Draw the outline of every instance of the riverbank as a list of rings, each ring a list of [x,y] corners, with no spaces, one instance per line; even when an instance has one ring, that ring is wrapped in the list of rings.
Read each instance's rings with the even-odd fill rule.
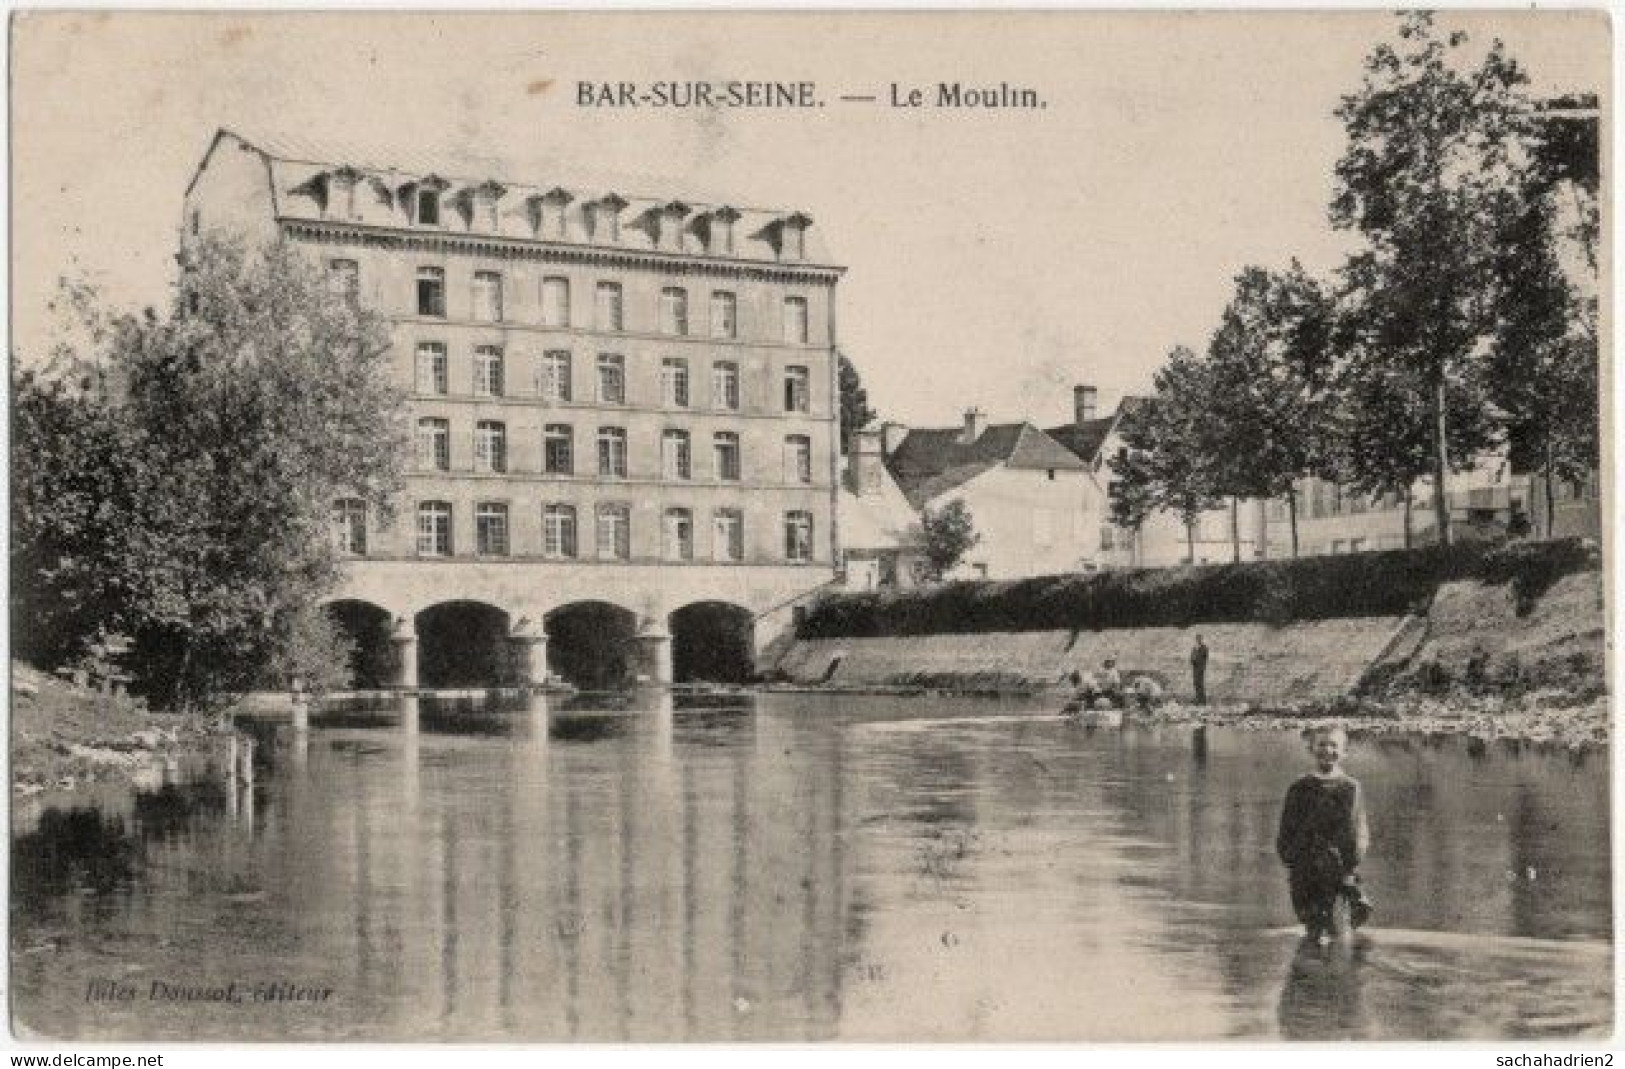
[[[162,782],[164,769],[185,757],[205,752],[230,731],[211,718],[194,715],[153,713],[129,697],[103,694],[55,679],[19,662],[11,663],[11,788],[14,798],[30,798],[56,792],[69,793],[97,784],[148,786]]]

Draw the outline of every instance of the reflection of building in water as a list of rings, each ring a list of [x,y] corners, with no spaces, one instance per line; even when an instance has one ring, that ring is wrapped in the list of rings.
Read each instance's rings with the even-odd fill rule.
[[[383,1033],[410,1036],[607,1040],[825,1038],[835,1035],[844,937],[842,751],[838,737],[803,746],[791,720],[737,709],[698,713],[637,710],[630,736],[593,744],[557,736],[545,746],[522,744],[448,761],[457,738],[424,734],[412,768],[389,762],[355,768],[355,775],[400,780],[397,792],[362,789],[355,805],[321,809],[333,828],[287,828],[287,840],[321,843],[331,852],[310,877],[316,914],[332,911],[331,953],[350,948],[359,1019]],[[313,776],[342,755],[312,753]]]

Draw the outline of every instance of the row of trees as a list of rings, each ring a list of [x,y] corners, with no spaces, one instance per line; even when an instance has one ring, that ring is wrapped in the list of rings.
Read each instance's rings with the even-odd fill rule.
[[[1306,477],[1325,478],[1361,495],[1396,494],[1405,501],[1407,545],[1411,536],[1411,486],[1431,477],[1436,537],[1451,542],[1447,479],[1501,448],[1515,469],[1544,474],[1550,518],[1554,480],[1581,478],[1598,465],[1597,182],[1595,127],[1528,98],[1525,74],[1497,41],[1476,64],[1465,61],[1465,34],[1441,34],[1427,13],[1404,15],[1395,44],[1380,44],[1366,60],[1364,82],[1337,109],[1349,139],[1336,169],[1330,224],[1359,235],[1362,245],[1330,279],[1312,278],[1295,259],[1285,271],[1246,267],[1204,353],[1176,347],[1155,377],[1155,399],[1126,416],[1122,430],[1129,452],[1113,459],[1113,522],[1136,530],[1153,510],[1178,514],[1191,531],[1199,514],[1229,502],[1237,560],[1236,506],[1241,499],[1282,499],[1288,506],[1294,556],[1298,547],[1296,484]]]
[[[403,472],[407,435],[404,401],[388,374],[388,333],[383,321],[328,285],[318,268],[283,245],[255,249],[208,241],[190,254],[174,306],[165,314],[112,315],[94,290],[67,287],[61,300],[77,326],[44,368],[12,371],[12,632],[17,653],[44,665],[72,661],[103,633],[131,636],[137,683],[155,703],[186,709],[255,685],[342,673],[347,648],[316,604],[338,577],[330,508],[339,495],[364,499],[376,515],[386,517]]]

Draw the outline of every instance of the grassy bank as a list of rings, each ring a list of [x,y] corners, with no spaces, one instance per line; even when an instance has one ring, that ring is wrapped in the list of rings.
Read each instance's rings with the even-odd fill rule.
[[[1576,539],[1490,547],[1468,545],[1231,564],[1043,576],[1011,582],[965,581],[912,590],[830,594],[811,607],[796,628],[800,638],[852,638],[962,633],[1063,630],[1102,630],[1226,623],[1288,623],[1321,619],[1394,616],[1425,611],[1442,584],[1472,579],[1488,585],[1510,585],[1522,613],[1563,576],[1601,569],[1596,552]]]
[[[225,731],[208,718],[150,712],[129,698],[100,694],[55,679],[18,662],[11,663],[11,747],[12,789],[14,796],[27,797],[49,791],[70,791],[95,783],[144,783],[159,775],[167,761],[208,748]]]

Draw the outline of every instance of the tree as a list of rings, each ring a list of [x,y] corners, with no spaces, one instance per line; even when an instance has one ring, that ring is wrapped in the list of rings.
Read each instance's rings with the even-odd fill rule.
[[[1452,404],[1484,407],[1474,364],[1494,321],[1496,244],[1507,220],[1517,209],[1520,169],[1529,165],[1529,104],[1519,89],[1527,78],[1497,41],[1473,70],[1464,70],[1461,50],[1467,35],[1458,32],[1439,39],[1429,14],[1404,15],[1397,45],[1381,44],[1368,56],[1362,87],[1344,99],[1336,112],[1345,124],[1349,144],[1336,167],[1337,191],[1330,212],[1335,227],[1358,230],[1366,241],[1352,299],[1361,321],[1361,348],[1370,358],[1406,366],[1426,392],[1437,529],[1441,543],[1449,543],[1448,473],[1472,463],[1476,443],[1451,438]]]
[[[940,580],[958,564],[964,554],[981,542],[981,535],[975,531],[972,513],[963,500],[954,499],[938,510],[924,509],[921,520],[928,576],[934,581]]]
[[[1174,348],[1155,377],[1155,397],[1127,413],[1118,426],[1128,453],[1107,460],[1115,478],[1127,480],[1126,488],[1118,493],[1127,499],[1121,513],[1125,519],[1143,519],[1153,508],[1178,514],[1186,530],[1188,560],[1195,561],[1195,526],[1201,513],[1218,505],[1214,462],[1204,433],[1212,425],[1205,408],[1212,386],[1207,365],[1189,349],[1181,346]]]
[[[391,383],[387,328],[379,317],[332,288],[318,268],[285,244],[252,249],[210,239],[187,255],[175,305],[167,315],[108,316],[91,353],[77,353],[74,366],[105,371],[86,398],[69,398],[62,383],[27,382],[23,400],[29,411],[29,454],[15,456],[22,552],[35,576],[24,591],[29,615],[43,608],[39,598],[67,592],[75,605],[89,606],[73,626],[106,625],[136,638],[133,666],[147,695],[161,704],[188,708],[257,684],[308,640],[312,608],[340,577],[331,531],[331,503],[341,495],[366,501],[370,514],[386,522],[402,475],[406,443],[404,397]],[[100,486],[108,489],[108,504],[87,511],[86,498]],[[49,532],[68,521],[68,540]],[[110,592],[98,599],[85,592],[100,585]]]
[[[875,418],[878,412],[869,406],[867,394],[855,365],[843,354],[838,354],[838,387],[840,410],[840,447],[843,455],[849,453],[852,436]]]
[[[1321,286],[1294,260],[1285,273],[1249,266],[1236,277],[1234,294],[1208,347],[1199,402],[1203,414],[1199,447],[1212,463],[1213,491],[1232,500],[1232,541],[1236,559],[1241,559],[1235,514],[1237,502],[1244,498],[1287,499],[1294,557],[1298,550],[1295,484],[1305,476],[1325,474],[1330,466],[1330,445],[1325,429],[1332,410],[1332,303]]]

